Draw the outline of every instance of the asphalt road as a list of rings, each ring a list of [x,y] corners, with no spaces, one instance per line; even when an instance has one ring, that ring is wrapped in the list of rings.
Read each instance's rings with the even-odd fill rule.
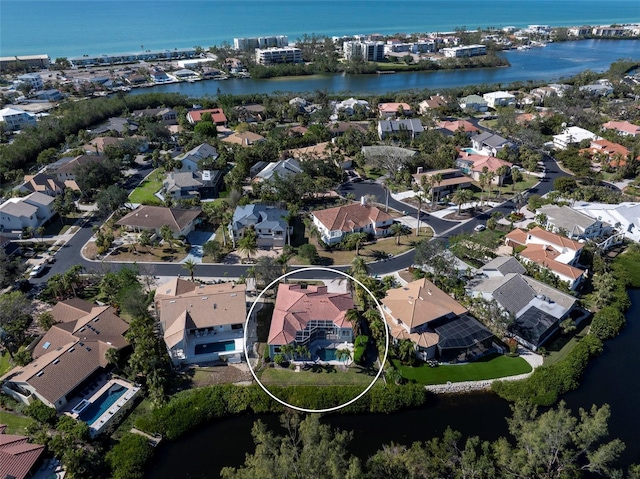
[[[47,278],[54,274],[63,273],[73,266],[79,264],[85,267],[87,271],[99,271],[103,269],[116,270],[124,265],[120,263],[104,263],[85,260],[80,253],[82,248],[93,234],[92,226],[99,225],[100,221],[94,218],[89,218],[75,235],[56,255],[56,261],[41,277],[30,280],[35,284],[46,282]],[[445,239],[463,232],[472,232],[476,225],[483,223],[497,210],[507,216],[516,207],[510,200],[506,202],[464,223],[444,220],[422,212],[421,221],[433,228],[437,237]],[[226,277],[234,278],[245,274],[249,265],[198,264],[195,275],[202,277]],[[382,275],[404,269],[413,264],[414,252],[411,251],[393,258],[369,264],[370,275]],[[380,184],[369,181],[358,183],[348,183],[341,186],[340,191],[344,194],[353,193],[357,199],[365,195],[374,195],[380,203],[385,204],[385,190]],[[567,176],[550,156],[545,155],[543,161],[546,171],[546,177],[528,193],[544,195],[553,189],[553,181],[560,176]],[[186,270],[178,264],[157,264],[139,263],[139,268],[149,274],[160,276],[174,276],[186,274]],[[412,206],[395,200],[389,196],[389,207],[415,217],[418,210]],[[127,181],[127,189],[132,190],[151,171],[150,167],[140,170]],[[323,271],[316,271],[311,278],[308,272],[293,276],[308,279],[325,279],[335,277],[334,273]],[[334,268],[344,270],[346,266]],[[301,267],[292,267],[293,271]]]

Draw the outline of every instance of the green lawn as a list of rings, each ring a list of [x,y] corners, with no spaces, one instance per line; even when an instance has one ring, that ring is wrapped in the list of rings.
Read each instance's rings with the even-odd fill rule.
[[[160,200],[153,195],[162,188],[162,182],[163,176],[159,170],[155,170],[130,194],[129,199],[131,203],[147,203],[160,202]]]
[[[30,418],[16,415],[12,413],[5,411],[0,411],[0,424],[7,424],[7,434],[15,434],[22,435],[26,433],[25,428],[34,421]]]
[[[4,375],[6,372],[10,370],[12,366],[10,363],[10,358],[9,354],[5,352],[5,353],[0,356],[0,376]]]
[[[259,377],[262,383],[266,386],[272,385],[279,386],[296,386],[300,385],[323,386],[348,385],[353,385],[366,387],[370,384],[377,373],[377,370],[369,370],[354,366],[349,367],[346,372],[340,367],[316,367],[310,370],[297,372],[276,366],[272,368],[267,368],[259,373]]]
[[[531,366],[521,357],[514,358],[501,355],[462,365],[443,365],[431,368],[428,364],[417,367],[402,366],[399,361],[394,358],[393,363],[405,379],[412,380],[425,385],[444,384],[448,382],[474,381],[499,378],[527,373],[532,370]]]
[[[549,355],[544,360],[544,364],[547,365],[553,364],[563,360],[587,333],[590,322],[585,321],[569,336],[559,335],[555,337],[555,339],[549,343],[545,344],[545,348]]]

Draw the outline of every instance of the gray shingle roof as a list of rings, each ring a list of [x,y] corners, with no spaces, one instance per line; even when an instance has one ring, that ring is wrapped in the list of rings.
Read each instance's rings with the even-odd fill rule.
[[[505,277],[505,282],[493,292],[493,296],[498,303],[511,314],[515,315],[520,311],[536,296],[535,292],[523,278],[517,274],[510,274]]]
[[[495,270],[499,272],[504,276],[510,273],[515,273],[524,274],[526,271],[524,267],[512,256],[499,256],[494,259],[482,267],[481,270],[482,272]]]

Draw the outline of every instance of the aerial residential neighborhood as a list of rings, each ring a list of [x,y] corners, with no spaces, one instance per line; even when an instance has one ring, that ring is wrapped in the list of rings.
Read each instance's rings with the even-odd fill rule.
[[[385,412],[426,407],[430,396],[489,391],[511,402],[523,397],[540,406],[552,406],[562,394],[577,386],[589,359],[623,329],[640,248],[640,79],[637,60],[617,60],[604,72],[586,71],[571,77],[377,93],[326,90],[240,94],[218,92],[195,97],[159,88],[235,82],[249,84],[263,78],[326,74],[387,76],[508,65],[504,51],[543,50],[553,43],[614,37],[635,43],[640,31],[636,25],[567,28],[538,25],[407,35],[304,36],[293,44],[286,35],[243,37],[208,50],[201,47],[65,57],[51,61],[47,55],[3,57],[0,114],[0,350],[0,475],[18,478],[141,477],[157,445],[171,443],[197,425],[243,413],[274,413],[284,409],[334,410],[358,397],[350,412]]]

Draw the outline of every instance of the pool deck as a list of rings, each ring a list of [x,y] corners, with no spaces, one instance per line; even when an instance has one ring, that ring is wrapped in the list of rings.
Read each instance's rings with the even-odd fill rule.
[[[107,381],[94,393],[89,397],[77,397],[71,402],[67,404],[64,413],[72,417],[77,420],[80,420],[80,413],[72,412],[84,399],[91,403],[95,401],[112,386],[117,384],[127,388],[127,392],[123,395],[106,411],[100,416],[89,426],[90,432],[90,436],[93,438],[100,434],[108,426],[116,421],[133,404],[133,400],[140,394],[141,389],[128,382],[118,378],[114,378]]]

